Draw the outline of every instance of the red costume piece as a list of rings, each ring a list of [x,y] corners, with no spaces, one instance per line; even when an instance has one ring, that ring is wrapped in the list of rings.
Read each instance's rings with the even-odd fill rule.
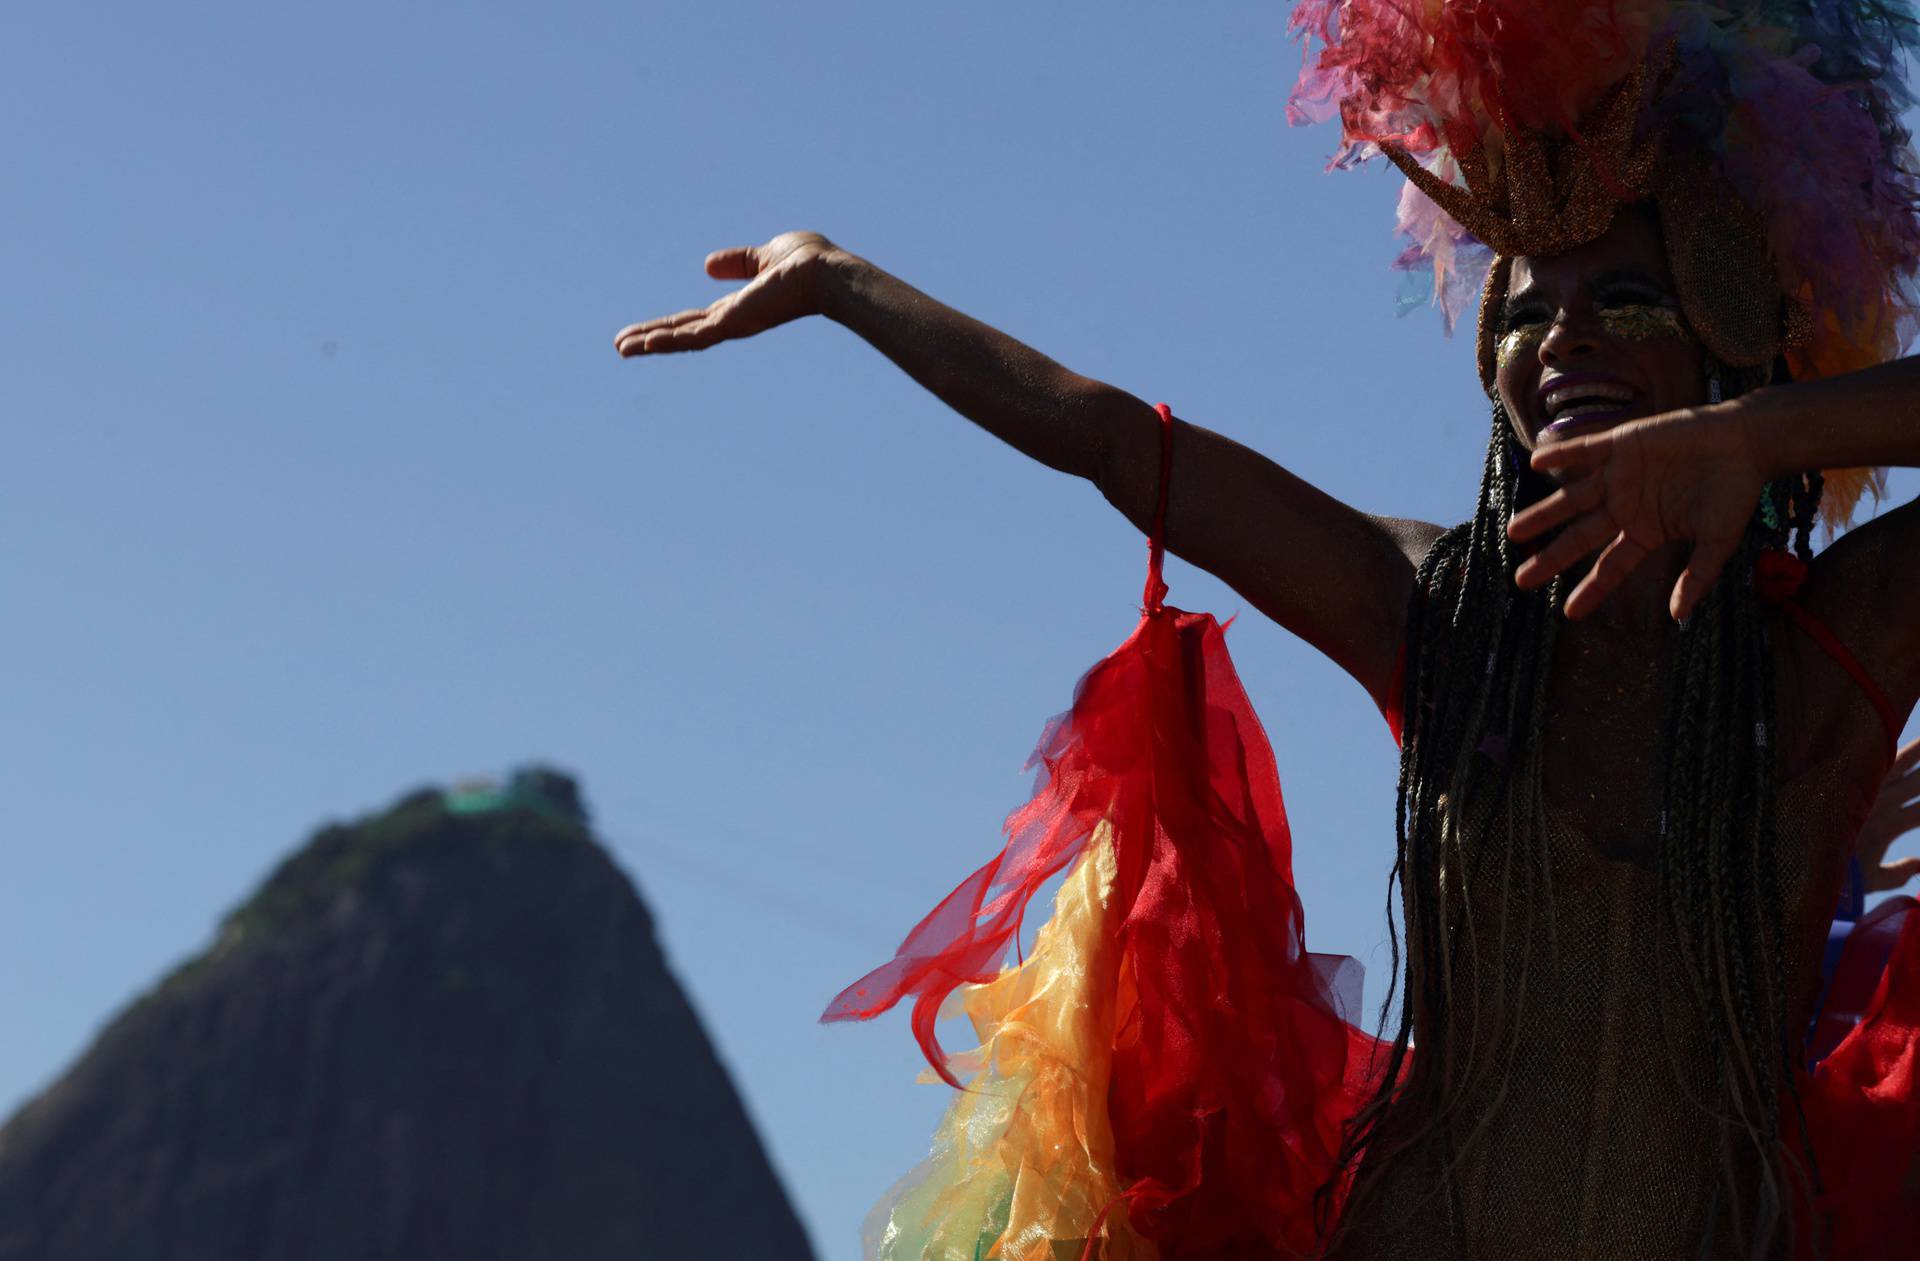
[[[1121,950],[1107,1106],[1126,1220],[1166,1258],[1245,1258],[1278,1249],[1307,1252],[1316,1245],[1316,1196],[1331,1177],[1343,1127],[1369,1091],[1375,1042],[1345,1019],[1331,983],[1337,960],[1308,954],[1291,871],[1291,840],[1273,754],[1226,651],[1222,627],[1213,617],[1162,606],[1160,528],[1155,524],[1144,615],[1132,636],[1079,682],[1072,710],[1049,726],[1034,757],[1045,771],[1034,798],[1008,820],[1008,845],[916,926],[893,960],[840,994],[824,1019],[867,1018],[913,995],[915,1033],[935,1068],[957,1085],[934,1038],[934,1016],[956,987],[993,980],[1016,937],[1022,913],[1041,884],[1083,854],[1099,829],[1111,828],[1116,872],[1105,924]],[[1170,443],[1171,415],[1162,405],[1163,431]]]

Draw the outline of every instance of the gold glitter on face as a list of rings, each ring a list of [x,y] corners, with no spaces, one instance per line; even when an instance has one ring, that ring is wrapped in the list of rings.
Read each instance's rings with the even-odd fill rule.
[[[1624,304],[1600,308],[1596,313],[1600,325],[1609,336],[1625,341],[1645,341],[1657,339],[1693,341],[1693,335],[1679,310],[1671,306],[1646,304]]]
[[[1681,311],[1674,306],[1646,303],[1622,303],[1598,308],[1593,314],[1605,334],[1620,341],[1641,342],[1662,339],[1689,342],[1696,340]],[[1496,363],[1504,366],[1523,356],[1537,354],[1553,324],[1542,318],[1512,325],[1500,338],[1496,346]]]
[[[1551,325],[1543,321],[1536,321],[1514,327],[1500,338],[1496,350],[1497,363],[1504,366],[1518,358],[1537,353]]]

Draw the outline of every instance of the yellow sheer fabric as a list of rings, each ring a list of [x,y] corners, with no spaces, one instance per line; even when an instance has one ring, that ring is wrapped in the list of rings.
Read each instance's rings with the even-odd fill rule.
[[[1131,986],[1118,975],[1118,951],[1106,921],[1115,869],[1112,829],[1103,822],[1066,878],[1029,957],[989,983],[957,990],[953,1001],[971,1019],[981,1046],[951,1059],[968,1088],[956,1095],[936,1135],[930,1157],[889,1193],[868,1220],[866,1252],[875,1261],[1073,1261],[1099,1226],[1092,1255],[1102,1261],[1158,1261],[1158,1249],[1129,1229],[1114,1163],[1106,1100],[1117,1009],[1129,1003]]]

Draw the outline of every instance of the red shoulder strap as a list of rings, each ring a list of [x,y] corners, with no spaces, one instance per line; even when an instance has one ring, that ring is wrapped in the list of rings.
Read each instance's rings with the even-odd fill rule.
[[[1881,719],[1890,745],[1897,749],[1902,723],[1890,699],[1855,656],[1819,618],[1794,599],[1785,599],[1778,602],[1780,610],[1814,640],[1819,647],[1855,680]]]

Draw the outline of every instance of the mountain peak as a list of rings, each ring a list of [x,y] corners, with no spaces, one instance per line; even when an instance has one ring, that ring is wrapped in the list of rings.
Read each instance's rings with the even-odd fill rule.
[[[807,1258],[808,1244],[712,1045],[662,957],[647,907],[588,829],[577,783],[557,770],[525,767],[498,788],[414,791],[373,817],[322,827],[222,921],[214,943],[113,1020],[68,1073],[0,1128],[0,1261],[95,1258],[293,1261],[310,1258],[639,1259],[721,1251],[741,1258]]]

